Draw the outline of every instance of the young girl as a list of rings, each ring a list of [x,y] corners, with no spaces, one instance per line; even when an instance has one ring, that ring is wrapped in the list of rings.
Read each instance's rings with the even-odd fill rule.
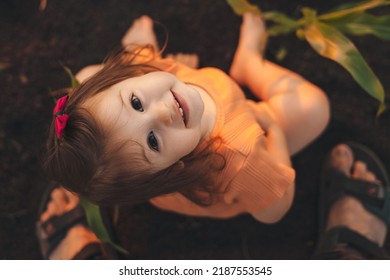
[[[260,39],[265,33],[264,23],[260,17],[252,14],[244,14],[239,42],[230,71],[230,77],[216,68],[193,69],[170,58],[162,58],[159,53],[151,18],[144,16],[135,21],[123,39],[126,51],[107,60],[104,65],[89,66],[78,73],[77,78],[82,84],[57,102],[44,167],[52,179],[63,184],[66,188],[100,205],[132,204],[147,201],[162,209],[188,215],[221,218],[233,217],[242,213],[248,213],[261,222],[272,223],[281,219],[291,206],[294,194],[294,171],[291,167],[290,156],[301,150],[318,136],[325,128],[329,119],[329,105],[325,94],[317,87],[290,71],[263,59],[258,52]],[[247,100],[236,82],[249,88],[260,101],[256,102]]]

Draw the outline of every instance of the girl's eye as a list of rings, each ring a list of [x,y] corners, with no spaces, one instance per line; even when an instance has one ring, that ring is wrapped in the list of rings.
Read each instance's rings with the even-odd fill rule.
[[[131,98],[131,104],[133,108],[137,111],[142,112],[144,111],[142,104],[138,97],[137,97],[134,95],[132,95]]]
[[[147,142],[150,148],[156,151],[159,151],[158,142],[153,132],[150,132],[148,135]]]

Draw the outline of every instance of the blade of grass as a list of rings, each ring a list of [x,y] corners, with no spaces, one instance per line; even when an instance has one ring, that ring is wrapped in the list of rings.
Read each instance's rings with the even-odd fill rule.
[[[320,55],[330,59],[338,63],[347,70],[361,87],[374,98],[381,102],[377,112],[378,117],[385,109],[385,105],[384,98],[385,100],[384,90],[382,85],[374,73],[368,65],[352,42],[336,29],[326,24],[319,22],[306,27],[303,31],[304,36],[309,43]]]
[[[86,216],[88,224],[92,230],[101,241],[104,242],[108,243],[115,248],[115,249],[124,254],[128,254],[127,250],[114,243],[113,242],[104,223],[100,210],[98,206],[93,204],[86,200],[81,198],[80,203],[83,207],[86,213]]]
[[[69,76],[71,80],[71,87],[72,89],[76,88],[79,84],[78,80],[76,78],[73,74],[71,70],[67,67],[63,65],[64,70],[66,71]]]

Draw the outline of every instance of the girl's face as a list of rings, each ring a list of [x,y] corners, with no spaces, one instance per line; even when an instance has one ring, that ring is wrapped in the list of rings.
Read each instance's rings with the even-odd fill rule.
[[[175,76],[165,72],[152,72],[141,76],[128,79],[116,84],[86,101],[85,106],[93,113],[106,129],[108,128],[115,140],[132,140],[140,144],[147,168],[152,171],[158,171],[170,166],[194,150],[207,134],[207,129],[204,124],[204,104],[200,94],[195,88],[180,81]],[[129,145],[129,148],[134,149],[134,145]]]

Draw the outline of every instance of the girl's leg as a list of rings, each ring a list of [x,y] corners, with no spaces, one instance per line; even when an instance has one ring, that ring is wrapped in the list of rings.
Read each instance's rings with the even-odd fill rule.
[[[259,110],[265,111],[278,123],[285,133],[288,143],[289,151],[291,155],[299,151],[320,135],[325,128],[329,120],[329,105],[327,97],[323,91],[297,74],[279,66],[262,58],[258,51],[262,36],[264,36],[265,28],[264,23],[260,17],[252,14],[244,14],[238,45],[230,71],[230,75],[239,83],[250,88],[255,96],[264,102],[258,102]]]

